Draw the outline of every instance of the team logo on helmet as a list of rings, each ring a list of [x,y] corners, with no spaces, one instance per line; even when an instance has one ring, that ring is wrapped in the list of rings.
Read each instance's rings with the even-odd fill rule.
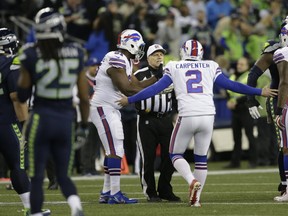
[[[124,41],[127,42],[129,40],[133,40],[135,42],[139,41],[141,38],[141,36],[139,34],[135,33],[132,34],[124,36]]]

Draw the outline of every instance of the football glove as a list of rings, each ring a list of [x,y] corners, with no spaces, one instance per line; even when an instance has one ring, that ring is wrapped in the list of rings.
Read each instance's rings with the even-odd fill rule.
[[[249,111],[250,115],[253,119],[257,119],[261,117],[261,116],[258,109],[263,109],[263,108],[256,99],[251,99],[253,100],[248,100],[247,103],[248,108],[249,106]]]

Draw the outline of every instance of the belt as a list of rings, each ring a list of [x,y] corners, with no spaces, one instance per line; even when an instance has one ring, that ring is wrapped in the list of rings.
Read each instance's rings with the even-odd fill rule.
[[[171,112],[149,112],[141,111],[142,110],[138,111],[138,114],[141,116],[148,116],[158,118],[163,118],[169,116]]]

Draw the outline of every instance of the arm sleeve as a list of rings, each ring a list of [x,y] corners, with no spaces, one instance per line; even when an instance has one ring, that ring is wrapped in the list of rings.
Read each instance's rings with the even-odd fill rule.
[[[258,88],[254,88],[243,84],[241,83],[232,81],[226,77],[222,74],[221,74],[216,78],[215,83],[218,85],[223,88],[228,89],[235,92],[248,95],[261,95],[262,91],[262,90]]]
[[[254,87],[256,87],[258,78],[263,74],[263,71],[256,65],[254,65],[251,69],[248,75],[247,85]]]
[[[144,89],[136,94],[132,96],[128,97],[128,100],[129,104],[134,103],[139,101],[144,100],[153,96],[160,92],[166,88],[171,84],[172,84],[172,80],[171,79],[168,75],[164,75],[159,81],[148,87]]]

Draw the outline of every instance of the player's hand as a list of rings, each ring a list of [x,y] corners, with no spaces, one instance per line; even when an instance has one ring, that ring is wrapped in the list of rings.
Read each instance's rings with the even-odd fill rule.
[[[276,116],[275,120],[277,125],[280,130],[284,130],[285,128],[285,124],[283,124],[282,119],[282,115],[276,115]]]
[[[271,89],[267,87],[265,87],[262,89],[261,96],[268,97],[270,96],[271,97],[277,96],[278,92],[278,89]]]
[[[257,106],[259,107],[256,106],[252,106],[254,107],[249,107],[249,111],[250,115],[253,119],[257,119],[260,118],[261,115],[260,114],[258,110],[259,109],[263,109],[262,106]]]
[[[123,94],[121,99],[116,101],[116,103],[122,107],[129,105],[128,98],[125,96]]]
[[[88,135],[89,131],[88,132],[88,127],[84,127],[80,125],[79,125],[76,130],[75,136],[76,134],[75,146],[75,150],[79,149],[85,145]]]

